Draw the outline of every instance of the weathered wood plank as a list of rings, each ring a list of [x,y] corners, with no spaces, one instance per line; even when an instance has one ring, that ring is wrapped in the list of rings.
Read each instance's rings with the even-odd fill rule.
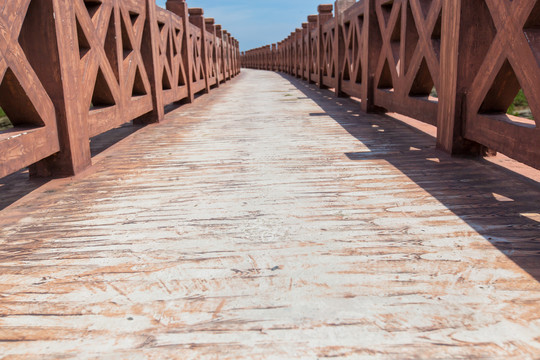
[[[7,358],[192,358],[271,359],[339,357],[344,358],[500,358],[531,359],[540,357],[539,187],[479,161],[452,158],[434,148],[433,139],[387,117],[360,113],[355,101],[332,98],[329,91],[269,72],[246,70],[236,81],[167,116],[164,122],[141,130],[98,156],[92,172],[73,179],[55,180],[0,213],[0,353]]]

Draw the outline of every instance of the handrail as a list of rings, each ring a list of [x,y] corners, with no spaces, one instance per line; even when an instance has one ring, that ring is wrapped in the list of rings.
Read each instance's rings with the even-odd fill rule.
[[[239,43],[212,20],[205,21],[203,9],[189,9],[184,0],[167,0],[167,10],[158,7],[153,0],[8,0],[0,11],[0,41],[4,44],[0,49],[0,105],[14,125],[13,129],[0,132],[0,178],[29,165],[31,176],[69,176],[79,173],[91,165],[89,138],[127,122],[150,123],[162,121],[166,104],[183,100],[192,102],[196,93],[211,89],[239,74]]]
[[[307,22],[281,42],[242,53],[241,59],[243,67],[284,72],[326,88],[332,88],[338,96],[350,96],[360,99],[362,110],[397,112],[433,125],[437,126],[437,146],[448,153],[464,155],[485,155],[500,152],[536,168],[540,168],[540,37],[540,2],[533,0],[510,1],[504,0],[429,0],[337,0],[334,7],[338,16],[332,16],[332,5],[320,5],[318,15],[310,15]],[[521,88],[527,97],[534,120],[515,117],[505,113]]]

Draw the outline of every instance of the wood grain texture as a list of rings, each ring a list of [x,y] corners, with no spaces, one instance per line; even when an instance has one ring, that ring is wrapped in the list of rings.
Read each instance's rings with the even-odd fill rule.
[[[247,69],[233,82],[168,115],[163,123],[148,126],[101,154],[91,173],[71,179],[53,181],[0,213],[0,357],[7,359],[105,358],[248,359],[385,358],[404,359],[537,359],[540,355],[539,187],[483,162],[453,158],[435,149],[432,138],[385,116],[364,114],[353,100],[332,98],[332,93],[289,76]]]
[[[470,91],[467,97],[464,137],[475,141],[534,167],[540,168],[540,90],[540,45],[538,34],[540,23],[540,4],[536,1],[531,0],[509,3],[499,0],[486,0],[483,12],[479,11],[477,16],[484,16],[490,24],[480,33],[486,43],[486,51],[475,62],[476,73],[470,75]],[[520,88],[523,90],[529,102],[535,120],[525,122],[505,114]],[[469,4],[463,4],[463,11],[467,11]],[[468,26],[467,22],[461,26]]]
[[[39,4],[31,6],[31,0],[8,1],[0,1],[0,69],[0,105],[15,127],[0,134],[0,177],[5,176],[19,169],[32,164],[53,154],[60,150],[55,109],[53,103],[38,74],[43,67],[36,68],[28,61],[27,52],[31,53],[39,44],[39,37],[33,41],[27,37],[32,29],[26,21],[27,13],[29,21],[36,20],[39,15]],[[45,65],[51,66],[52,61]]]

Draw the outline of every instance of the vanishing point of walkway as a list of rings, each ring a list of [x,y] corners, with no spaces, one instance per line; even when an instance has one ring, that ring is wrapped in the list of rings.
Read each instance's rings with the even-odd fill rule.
[[[540,357],[540,187],[485,161],[451,158],[435,150],[433,138],[390,117],[359,113],[353,100],[332,98],[331,93],[275,73],[245,70],[237,79],[191,104],[170,112],[162,124],[145,127],[96,156],[94,168],[77,178],[50,181],[0,212],[0,357],[17,359],[96,358],[260,359],[375,358],[413,359],[456,358],[524,359]]]

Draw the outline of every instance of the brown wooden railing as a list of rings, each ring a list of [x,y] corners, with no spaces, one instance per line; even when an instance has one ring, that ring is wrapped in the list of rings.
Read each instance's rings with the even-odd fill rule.
[[[297,29],[286,39],[277,44],[247,51],[241,55],[243,67],[284,72],[327,88],[333,88],[337,95],[359,98],[364,111],[386,111],[400,113],[437,126],[437,146],[450,153],[480,155],[498,151],[529,165],[540,169],[540,0],[474,0],[338,0],[335,4],[335,17],[332,5],[320,5],[318,15],[311,15],[301,29]],[[534,120],[507,115],[507,110],[521,88],[528,100]]]
[[[130,121],[143,122],[158,122],[163,119],[165,105],[183,100],[190,102],[199,91],[206,91],[239,74],[239,43],[210,19],[204,19],[202,9],[188,9],[185,0],[167,0],[167,10],[157,7],[154,0],[0,0],[0,106],[6,113],[14,127],[0,132],[0,178],[29,165],[31,174],[37,176],[62,176],[76,174],[91,165],[89,138]]]

